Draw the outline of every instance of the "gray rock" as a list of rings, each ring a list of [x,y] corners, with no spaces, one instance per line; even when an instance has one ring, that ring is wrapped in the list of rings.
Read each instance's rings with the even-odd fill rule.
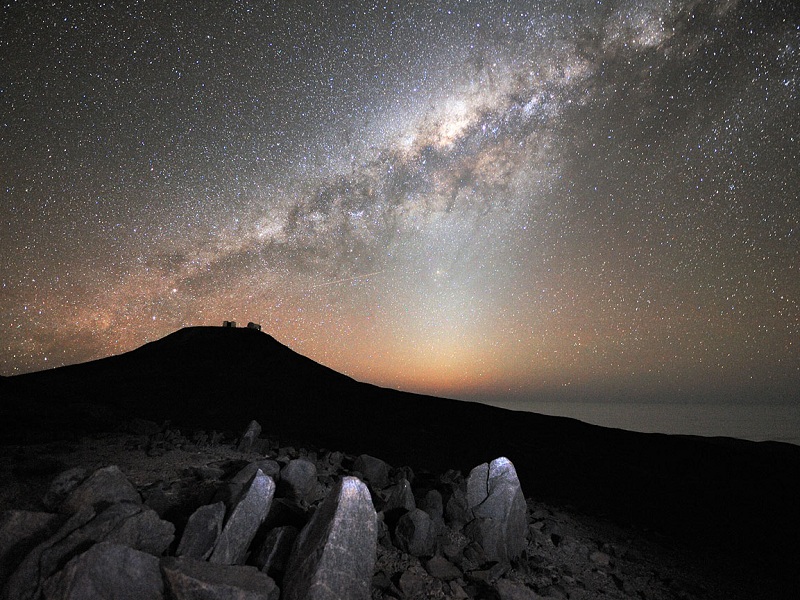
[[[465,492],[459,488],[455,488],[452,493],[445,506],[445,520],[448,525],[457,530],[461,529],[463,526],[474,518],[472,511],[469,507]]]
[[[255,560],[255,565],[262,571],[274,578],[282,577],[289,559],[293,545],[299,533],[298,529],[292,526],[282,526],[270,530]]]
[[[124,545],[101,542],[91,547],[87,551],[72,558],[63,569],[46,581],[43,586],[43,595],[46,600],[80,600],[92,598],[103,598],[125,600],[164,600],[164,587],[158,559],[150,554],[138,551]]]
[[[246,558],[248,548],[260,526],[266,517],[274,496],[275,486],[274,481],[259,469],[246,491],[236,505],[231,511],[217,542],[209,558],[211,562],[227,564],[242,564]]]
[[[318,467],[322,470],[329,472],[337,472],[341,467],[344,457],[343,452],[335,451],[325,453]]]
[[[444,557],[437,555],[432,558],[425,563],[425,569],[434,578],[444,581],[448,581],[464,577],[463,576],[462,572],[454,565]]]
[[[161,519],[156,512],[148,507],[133,505],[138,511],[128,517],[121,520],[118,526],[102,539],[106,541],[126,545],[132,548],[157,556],[162,555],[174,540],[175,527],[172,523]],[[118,506],[125,507],[124,503],[110,507]]]
[[[95,543],[106,541],[124,545],[156,555],[163,553],[173,539],[174,527],[171,523],[160,520],[155,512],[144,506],[125,502],[111,505],[99,514],[90,508],[85,508],[75,514],[50,538],[32,550],[25,558],[9,579],[4,589],[5,597],[22,600],[39,597],[41,584],[70,560]]]
[[[121,502],[141,503],[141,499],[138,493],[118,467],[113,465],[108,467],[104,467],[96,470],[70,493],[60,505],[60,511],[71,515],[84,507],[96,507],[102,504],[110,504]]]
[[[495,588],[499,596],[500,600],[536,600],[540,598],[533,590],[521,583],[504,579],[500,579],[495,583]]]
[[[476,519],[467,526],[467,535],[482,546],[489,560],[508,561],[518,556],[526,546],[527,523],[526,516],[527,508],[514,466],[507,458],[501,457],[488,464],[484,463],[472,470],[467,480],[467,502]]]
[[[216,481],[222,478],[225,473],[224,469],[216,466],[208,465],[203,465],[199,466],[195,466],[190,468],[192,474],[197,478],[203,481]]]
[[[62,472],[56,476],[51,482],[49,487],[42,500],[45,508],[52,511],[56,511],[71,492],[81,483],[87,478],[89,474],[87,469],[83,467],[75,467]]]
[[[385,490],[388,494],[387,502],[383,508],[384,513],[389,513],[393,511],[411,511],[416,508],[416,504],[410,483],[407,479],[401,479],[398,483]]]
[[[170,597],[175,600],[278,600],[280,592],[273,579],[252,566],[231,566],[210,563],[184,557],[175,558],[170,557],[162,559],[161,567]]]
[[[209,557],[221,533],[225,512],[224,502],[216,503],[199,507],[189,518],[180,542],[176,551],[176,555],[205,560]]]
[[[377,544],[377,518],[367,486],[356,477],[345,477],[339,481],[299,535],[292,552],[287,567],[282,600],[316,600],[346,598],[354,600],[368,600],[371,596],[371,583],[376,560]]]
[[[21,562],[5,583],[2,596],[6,600],[26,600],[39,597],[41,592],[40,581],[44,572],[44,577],[48,577],[53,574],[54,570],[47,570],[48,565],[42,565],[42,560],[46,553],[54,546],[63,542],[97,516],[92,508],[86,508],[73,515],[49,538],[30,551]]]
[[[484,463],[473,468],[468,477],[466,482],[467,488],[466,494],[467,498],[467,503],[470,508],[480,505],[489,495],[488,483],[489,475],[489,463]]]
[[[438,490],[433,489],[428,491],[419,503],[419,508],[428,513],[434,521],[443,519],[444,515],[444,507],[442,495]]]
[[[278,493],[283,496],[291,500],[298,502],[313,502],[317,486],[317,472],[316,465],[312,462],[303,458],[297,458],[289,461],[287,465],[281,469],[280,476],[280,481],[278,485]]]
[[[241,452],[250,452],[261,434],[262,429],[260,425],[257,421],[254,420],[249,423],[240,440],[237,449]]]
[[[353,466],[353,470],[362,474],[365,481],[374,489],[378,490],[383,489],[389,485],[389,465],[383,461],[379,459],[366,454],[362,454],[355,459]]]
[[[54,534],[66,520],[64,516],[51,513],[11,510],[0,513],[0,582],[5,582],[31,550]]]
[[[478,517],[465,526],[464,532],[468,538],[479,545],[482,550],[487,560],[498,561],[506,561],[510,560],[507,552],[505,548],[505,542],[502,522],[494,519],[488,518]]]
[[[260,459],[249,463],[238,471],[228,482],[226,487],[219,490],[213,500],[223,500],[229,509],[233,507],[247,489],[259,469],[263,474],[272,478],[274,482],[278,482],[280,478],[280,473],[281,467],[277,461],[270,459]]]
[[[141,493],[144,505],[154,510],[162,518],[171,510],[179,506],[179,500],[167,494],[164,488],[163,482],[159,482],[144,490]]]
[[[594,551],[589,555],[589,559],[595,564],[599,566],[608,567],[611,563],[611,558],[607,553],[599,551]]]
[[[434,554],[436,545],[436,529],[433,521],[427,513],[419,509],[415,509],[401,516],[396,526],[395,537],[398,547],[403,551],[414,556],[430,556]]]
[[[446,558],[457,563],[463,562],[463,558],[462,554],[467,546],[471,543],[470,539],[465,536],[462,531],[458,531],[445,527],[439,536],[437,541],[440,549]]]
[[[429,584],[433,583],[427,573],[418,564],[413,564],[403,572],[400,577],[398,583],[400,590],[405,598],[422,598],[431,597],[434,595],[429,593]]]

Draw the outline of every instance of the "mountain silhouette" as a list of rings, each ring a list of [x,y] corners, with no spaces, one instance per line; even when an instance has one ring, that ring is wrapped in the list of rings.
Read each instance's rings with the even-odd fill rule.
[[[498,456],[507,456],[515,463],[526,496],[650,530],[698,550],[708,557],[723,556],[772,573],[794,571],[800,557],[797,541],[800,531],[800,447],[782,443],[638,433],[590,425],[573,419],[513,411],[480,404],[406,393],[355,381],[290,350],[265,333],[245,328],[189,327],[127,353],[82,364],[0,379],[0,440],[5,444],[89,433],[118,427],[133,417],[165,422],[183,430],[206,429],[241,431],[252,418],[283,444],[309,445],[377,456],[396,466],[439,471],[457,469],[463,472]]]

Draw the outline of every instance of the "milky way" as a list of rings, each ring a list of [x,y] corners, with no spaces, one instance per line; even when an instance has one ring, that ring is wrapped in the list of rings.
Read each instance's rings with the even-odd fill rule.
[[[294,349],[362,381],[461,398],[800,400],[800,167],[800,15],[792,2],[607,1],[501,2],[214,2],[4,3],[0,34],[0,221],[2,330],[0,372],[10,375],[124,352],[186,325],[253,321]]]

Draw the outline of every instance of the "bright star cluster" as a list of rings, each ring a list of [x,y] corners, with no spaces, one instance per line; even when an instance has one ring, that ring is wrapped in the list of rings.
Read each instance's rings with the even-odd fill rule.
[[[799,401],[800,377],[800,10],[791,2],[673,0],[445,1],[287,1],[175,2],[126,0],[118,2],[4,2],[0,22],[0,373],[10,375],[122,353],[188,325],[255,321],[288,347],[358,379],[407,390],[476,399],[595,399],[772,402]]]

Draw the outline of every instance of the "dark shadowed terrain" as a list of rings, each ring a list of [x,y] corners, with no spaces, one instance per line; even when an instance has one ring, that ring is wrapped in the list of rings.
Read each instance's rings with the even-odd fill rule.
[[[405,393],[356,382],[286,348],[269,336],[256,330],[190,327],[128,353],[80,365],[0,379],[0,440],[4,444],[24,445],[117,429],[132,417],[164,422],[182,430],[239,430],[253,418],[283,443],[304,444],[378,456],[393,464],[440,471],[453,468],[467,472],[475,465],[503,455],[513,459],[526,496],[581,513],[613,520],[692,553],[713,568],[764,594],[797,591],[800,529],[800,447],[781,443],[637,433],[589,425],[575,420],[506,410],[484,405]]]

